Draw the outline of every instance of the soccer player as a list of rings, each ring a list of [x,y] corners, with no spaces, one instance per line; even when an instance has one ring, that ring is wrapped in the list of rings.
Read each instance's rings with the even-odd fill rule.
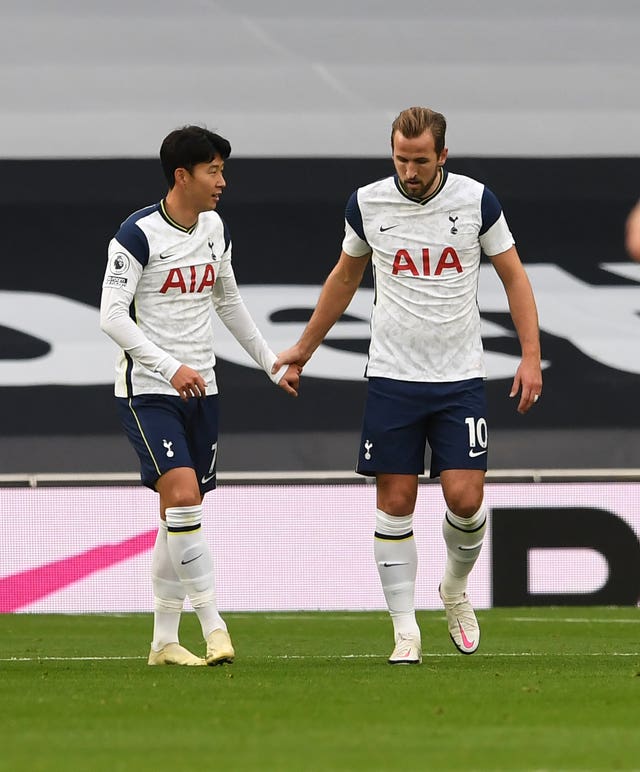
[[[315,309],[297,344],[278,355],[277,368],[286,362],[304,365],[348,306],[371,259],[375,284],[367,375],[368,385],[357,471],[376,478],[377,507],[375,525],[374,554],[394,630],[395,646],[388,662],[420,664],[423,646],[413,604],[418,555],[413,534],[413,516],[427,442],[431,449],[431,477],[439,477],[446,507],[442,526],[448,559],[439,589],[453,643],[462,654],[476,652],[481,637],[477,619],[466,592],[468,576],[479,555],[487,525],[482,493],[487,466],[488,440],[480,318],[476,299],[481,251],[488,256],[503,283],[522,353],[509,396],[518,398],[517,411],[525,414],[541,395],[542,383],[537,312],[532,290],[496,195],[478,181],[446,171],[445,120],[444,115],[421,106],[403,110],[393,122],[391,136],[392,156],[396,174],[358,189],[347,202],[345,232],[340,258],[326,280]]]
[[[625,246],[630,257],[635,261],[640,262],[640,200],[634,207],[629,214],[626,221],[625,240]]]
[[[116,364],[115,392],[117,407],[124,429],[140,460],[142,483],[159,493],[161,521],[152,555],[152,582],[154,597],[154,630],[148,664],[211,665],[233,661],[235,654],[226,625],[217,609],[212,558],[202,530],[204,494],[216,487],[216,464],[218,441],[218,402],[211,314],[213,308],[236,339],[273,380],[289,394],[296,397],[300,373],[295,365],[272,373],[276,357],[257,328],[239,293],[231,262],[231,238],[225,223],[215,210],[226,185],[222,170],[232,148],[225,138],[198,126],[187,126],[171,132],[162,143],[159,156],[170,189],[163,200],[129,215],[110,242],[100,308],[101,329],[121,347]],[[178,631],[183,602],[187,595],[197,615],[206,641],[206,656],[201,658],[180,645]]]

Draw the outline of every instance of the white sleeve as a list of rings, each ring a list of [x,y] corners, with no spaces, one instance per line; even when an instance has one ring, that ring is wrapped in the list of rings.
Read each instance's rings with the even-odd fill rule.
[[[130,316],[129,311],[139,279],[142,273],[142,266],[132,258],[127,277],[126,288],[115,285],[109,267],[103,284],[100,309],[100,327],[111,339],[134,359],[149,370],[160,373],[168,382],[182,364],[165,352],[145,336]]]
[[[367,255],[371,252],[371,247],[367,242],[360,238],[349,222],[345,220],[345,233],[342,244],[342,248],[345,253],[353,257],[361,257]]]
[[[497,255],[508,250],[515,243],[502,211],[495,223],[483,234],[479,238],[481,246],[485,254],[489,257]]]
[[[214,286],[213,297],[213,305],[218,316],[237,341],[252,358],[269,376],[272,381],[277,384],[286,370],[286,366],[279,369],[277,373],[272,374],[271,369],[277,357],[271,349],[262,335],[246,307],[238,289],[235,277],[230,260],[224,258]]]

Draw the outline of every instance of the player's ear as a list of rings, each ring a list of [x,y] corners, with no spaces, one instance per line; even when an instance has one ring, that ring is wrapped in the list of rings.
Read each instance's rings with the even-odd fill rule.
[[[445,163],[447,159],[448,155],[448,148],[445,147],[440,154],[438,160],[438,166],[442,167]]]

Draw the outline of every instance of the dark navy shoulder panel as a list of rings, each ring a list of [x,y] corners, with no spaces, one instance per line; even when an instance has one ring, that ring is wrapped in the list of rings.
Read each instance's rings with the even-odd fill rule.
[[[147,265],[149,258],[149,245],[145,234],[138,225],[138,221],[152,213],[159,210],[159,203],[137,211],[131,215],[122,223],[118,232],[115,237],[118,242],[133,255],[138,262],[143,266]]]
[[[231,242],[231,236],[230,231],[225,221],[221,218],[220,218],[222,222],[223,226],[224,236],[224,240],[225,244],[224,249],[225,253],[227,251]]]
[[[480,231],[480,235],[484,234],[498,219],[502,211],[502,208],[496,196],[489,188],[485,187],[483,193],[481,201],[481,214],[482,222]]]
[[[345,218],[346,220],[356,233],[363,241],[367,241],[364,232],[362,216],[359,205],[356,190],[350,197],[347,203],[345,213]]]

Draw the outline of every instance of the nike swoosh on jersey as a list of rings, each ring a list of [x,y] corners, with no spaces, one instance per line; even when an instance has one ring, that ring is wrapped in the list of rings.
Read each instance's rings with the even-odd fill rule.
[[[177,252],[170,252],[164,254],[160,253],[158,257],[162,260],[177,256]]]
[[[381,226],[380,225],[379,231],[382,233],[394,228],[397,227],[397,224],[394,225],[385,227]]]
[[[485,450],[479,451],[470,450],[468,454],[470,458],[474,458],[482,455],[488,452],[485,448]]]
[[[201,479],[201,484],[206,484],[216,476],[215,473],[214,474],[209,476],[205,476],[203,475]]]

